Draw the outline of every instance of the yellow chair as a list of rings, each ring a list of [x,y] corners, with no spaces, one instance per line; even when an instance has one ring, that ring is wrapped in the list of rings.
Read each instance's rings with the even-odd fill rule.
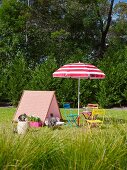
[[[105,111],[105,109],[93,109],[92,112],[91,120],[86,120],[87,123],[89,128],[94,127],[96,127],[102,125],[104,121]],[[102,119],[98,119],[100,118],[100,115]]]

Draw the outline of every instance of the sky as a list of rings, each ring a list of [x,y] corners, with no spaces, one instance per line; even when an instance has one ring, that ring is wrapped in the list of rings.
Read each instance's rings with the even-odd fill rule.
[[[127,0],[114,0],[114,5],[120,1],[121,2],[126,2],[127,4]],[[116,19],[117,17],[117,15],[113,15],[113,19]]]
[[[113,2],[118,3],[119,1],[122,2],[126,2],[127,4],[127,0],[116,0]]]

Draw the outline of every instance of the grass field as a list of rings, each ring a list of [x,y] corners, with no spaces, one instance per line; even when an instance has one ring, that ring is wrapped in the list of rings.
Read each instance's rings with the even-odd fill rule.
[[[106,115],[104,125],[100,128],[96,128],[88,129],[86,125],[82,127],[74,127],[64,126],[60,129],[53,130],[49,128],[45,127],[36,129],[31,128],[26,135],[20,135],[13,133],[13,128],[12,121],[16,108],[0,108],[0,169],[3,170],[53,170],[117,170],[127,170],[127,111],[119,110],[106,110]],[[61,110],[62,114],[64,111],[62,108]]]

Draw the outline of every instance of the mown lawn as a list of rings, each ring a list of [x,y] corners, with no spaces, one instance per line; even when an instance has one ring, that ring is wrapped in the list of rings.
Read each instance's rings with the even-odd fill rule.
[[[106,115],[105,122],[102,128],[96,128],[88,129],[86,125],[82,127],[74,127],[64,126],[60,129],[53,130],[49,128],[45,127],[36,129],[31,128],[26,135],[20,135],[13,133],[12,119],[16,110],[15,108],[0,108],[0,169],[13,170],[21,169],[28,170],[50,170],[89,170],[126,170],[127,166],[127,111],[115,110],[106,110]],[[62,114],[63,113],[64,109],[61,109]],[[73,112],[77,112],[74,109]]]

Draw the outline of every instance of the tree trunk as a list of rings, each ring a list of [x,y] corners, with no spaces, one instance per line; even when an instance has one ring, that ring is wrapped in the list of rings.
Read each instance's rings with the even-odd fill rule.
[[[103,56],[105,52],[106,48],[107,50],[106,45],[106,39],[109,29],[109,28],[111,24],[112,16],[112,12],[113,8],[114,0],[111,0],[111,2],[108,15],[107,21],[105,29],[104,28],[103,22],[101,21],[100,20],[101,24],[101,31],[102,35],[101,38],[100,45],[99,49],[97,53],[97,58],[103,58]]]

